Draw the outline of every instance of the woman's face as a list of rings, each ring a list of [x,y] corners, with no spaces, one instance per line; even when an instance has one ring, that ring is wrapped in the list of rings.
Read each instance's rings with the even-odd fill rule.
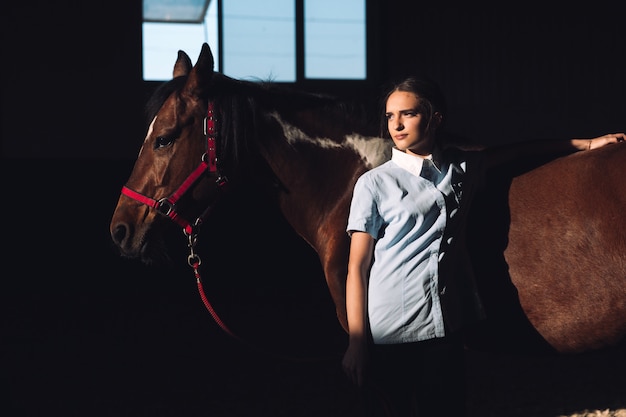
[[[386,114],[388,129],[390,135],[395,145],[399,150],[423,156],[426,156],[432,153],[434,142],[434,129],[427,129],[429,122],[421,113],[418,113],[419,105],[419,99],[415,94],[403,91],[395,91],[388,98],[386,104]]]

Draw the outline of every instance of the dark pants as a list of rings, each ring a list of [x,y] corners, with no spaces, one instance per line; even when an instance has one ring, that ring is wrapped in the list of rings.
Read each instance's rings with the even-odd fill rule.
[[[364,406],[368,416],[418,417],[462,417],[466,415],[466,395],[465,360],[463,344],[458,338],[445,338],[413,343],[389,345],[372,345],[371,354],[372,364],[370,384],[364,392]]]

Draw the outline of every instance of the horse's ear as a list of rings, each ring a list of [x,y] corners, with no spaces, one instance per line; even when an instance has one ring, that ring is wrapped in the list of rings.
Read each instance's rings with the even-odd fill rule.
[[[192,64],[190,59],[188,55],[183,51],[179,49],[178,55],[173,71],[173,77],[175,78],[180,76],[184,76],[188,75],[192,68]]]
[[[200,67],[200,71],[208,73],[212,73],[214,70],[214,58],[211,49],[207,43],[203,43],[199,57],[196,63],[196,67]]]
[[[184,90],[189,94],[197,96],[203,96],[214,72],[214,59],[208,43],[203,43],[199,57],[195,65],[191,71]]]

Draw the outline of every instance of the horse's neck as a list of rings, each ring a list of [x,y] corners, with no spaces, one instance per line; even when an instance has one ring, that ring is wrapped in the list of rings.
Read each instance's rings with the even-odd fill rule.
[[[367,137],[358,133],[338,134],[335,138],[305,132],[297,126],[282,119],[278,113],[272,113],[271,117],[276,122],[275,126],[266,132],[269,139],[262,142],[261,151],[268,164],[280,182],[279,204],[283,213],[294,229],[315,247],[320,228],[328,222],[347,220],[349,203],[355,181],[365,171],[387,160],[390,152],[389,142],[379,138]]]

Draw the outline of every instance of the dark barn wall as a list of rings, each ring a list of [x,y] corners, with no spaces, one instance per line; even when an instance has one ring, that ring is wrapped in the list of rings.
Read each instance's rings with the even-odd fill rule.
[[[12,2],[3,14],[2,60],[3,72],[2,103],[2,156],[25,158],[114,158],[135,156],[143,134],[142,109],[145,89],[141,77],[141,0],[112,0],[98,5],[88,2],[35,0],[26,2]]]
[[[623,99],[626,88],[626,37],[617,4],[606,6],[602,2],[593,4],[568,2],[566,6],[556,6],[548,2],[500,2],[499,6],[481,7],[471,2],[464,2],[465,6],[454,6],[455,2],[399,2],[380,8],[383,15],[382,46],[386,51],[382,62],[388,78],[418,70],[429,74],[440,82],[450,103],[449,127],[458,133],[489,143],[532,138],[585,137],[613,131],[623,131],[626,120],[626,105]]]
[[[488,8],[395,0],[375,4],[370,9],[379,25],[377,34],[371,39],[372,55],[378,57],[377,76],[369,88],[359,90],[377,94],[384,80],[406,73],[422,70],[441,82],[450,103],[450,128],[461,134],[485,142],[580,135],[587,136],[624,129],[626,106],[623,98],[626,91],[626,38],[618,7],[578,6],[533,8],[527,3]],[[9,157],[134,158],[144,132],[142,108],[149,87],[141,79],[141,1],[111,0],[94,9],[87,2],[39,2],[11,3],[3,27],[2,156]]]

